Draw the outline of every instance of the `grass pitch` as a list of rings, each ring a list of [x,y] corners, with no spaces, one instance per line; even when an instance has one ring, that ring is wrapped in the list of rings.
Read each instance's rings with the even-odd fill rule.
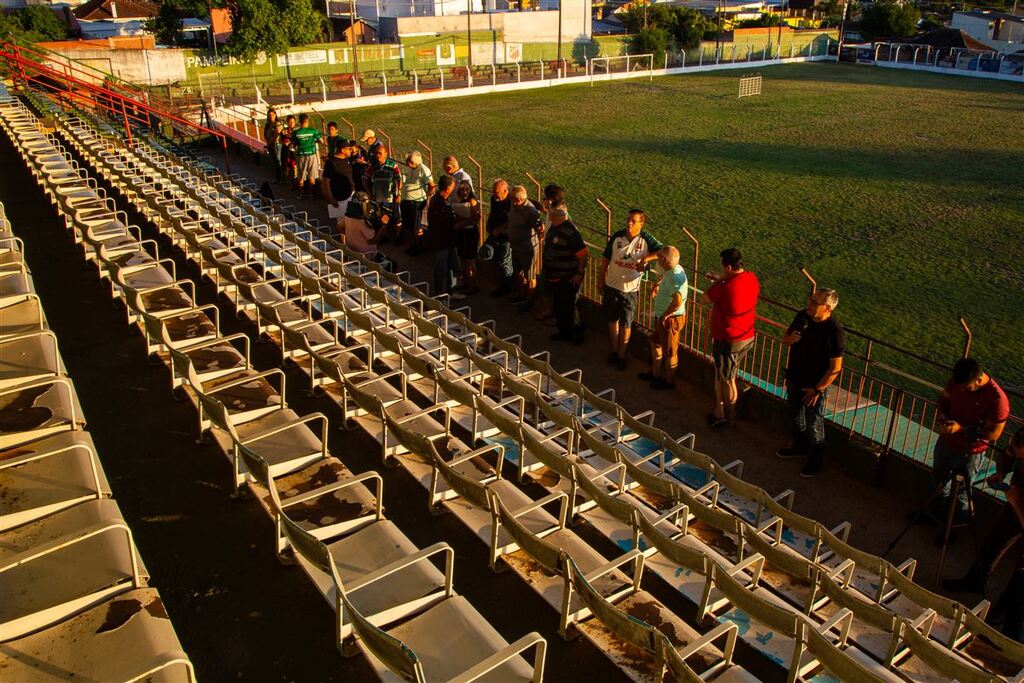
[[[701,239],[703,271],[715,265],[720,249],[738,245],[762,280],[765,296],[801,306],[808,288],[798,269],[807,266],[822,285],[840,290],[839,316],[847,326],[949,365],[959,356],[963,337],[956,317],[964,314],[975,331],[974,353],[1005,385],[1024,387],[1024,141],[1024,85],[820,62],[764,68],[764,95],[737,99],[738,71],[606,83],[399,105],[350,112],[358,126],[381,127],[393,136],[397,151],[411,149],[418,137],[433,146],[436,171],[444,154],[456,153],[471,172],[470,153],[482,164],[486,183],[498,175],[531,187],[523,172],[566,186],[571,210],[578,222],[597,231],[587,238],[603,243],[605,215],[593,198],[600,196],[614,208],[616,228],[623,225],[628,207],[645,208],[653,232],[681,247],[688,264],[690,249],[679,228],[685,225]],[[895,363],[897,357],[875,348],[876,358]],[[907,368],[941,381],[942,377],[919,366]],[[784,318],[782,312],[763,306],[764,314]]]

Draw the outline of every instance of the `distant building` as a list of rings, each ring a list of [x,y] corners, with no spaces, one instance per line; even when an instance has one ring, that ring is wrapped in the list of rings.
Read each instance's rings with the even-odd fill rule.
[[[160,5],[137,0],[90,0],[72,11],[79,24],[84,39],[104,38],[116,36],[136,36],[145,33],[145,25],[148,20],[157,16]]]
[[[1024,17],[1008,13],[991,10],[981,9],[977,10],[954,12],[950,27],[962,31],[973,38],[984,43],[999,52],[1008,53],[1018,52],[1024,45]]]

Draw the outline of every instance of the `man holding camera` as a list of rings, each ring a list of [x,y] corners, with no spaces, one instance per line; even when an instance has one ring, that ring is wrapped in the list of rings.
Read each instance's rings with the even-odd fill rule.
[[[937,430],[940,435],[934,448],[932,475],[934,486],[944,485],[933,509],[928,511],[935,520],[945,520],[949,503],[952,473],[962,471],[968,478],[959,494],[955,518],[963,518],[967,511],[967,489],[977,475],[979,458],[1001,435],[1010,411],[1009,401],[1000,386],[980,366],[976,360],[964,357],[954,365],[951,378],[943,390],[938,401]]]
[[[1024,543],[1018,543],[1024,531],[1024,426],[1014,434],[1005,450],[997,457],[997,471],[986,480],[990,487],[1006,491],[1006,503],[1000,511],[975,561],[964,577],[943,581],[943,588],[953,592],[966,592],[984,594],[987,581],[997,563],[1010,551],[1014,544],[1018,544],[1017,552],[1008,554],[1014,567],[1011,579],[993,613],[1002,616],[1002,633],[1019,641],[1024,640]],[[1008,486],[1004,481],[1009,473],[1011,477]]]
[[[828,389],[841,373],[845,341],[845,333],[840,323],[833,318],[832,313],[838,304],[838,296],[834,289],[818,289],[808,297],[806,309],[797,313],[782,340],[790,349],[786,372],[787,384],[787,398],[793,433],[793,444],[776,452],[780,458],[806,458],[806,463],[800,474],[805,478],[811,478],[819,472],[823,463],[825,434],[824,413]]]

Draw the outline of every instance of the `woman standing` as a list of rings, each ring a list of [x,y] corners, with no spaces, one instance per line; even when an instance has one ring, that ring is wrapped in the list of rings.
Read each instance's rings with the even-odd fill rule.
[[[266,144],[266,151],[270,158],[272,168],[274,172],[274,182],[278,183],[282,182],[280,129],[282,127],[278,119],[277,111],[271,107],[267,113],[267,118],[263,129],[264,141]]]

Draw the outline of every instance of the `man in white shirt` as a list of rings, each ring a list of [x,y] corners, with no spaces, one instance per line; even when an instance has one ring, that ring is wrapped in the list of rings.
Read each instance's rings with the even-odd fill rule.
[[[470,190],[474,190],[473,182],[471,177],[465,170],[460,167],[459,162],[455,156],[447,156],[443,162],[443,169],[446,174],[451,176],[455,181],[455,187],[459,186],[461,182],[469,182]],[[449,204],[454,204],[457,199],[457,193],[453,192],[449,199]]]
[[[602,306],[608,321],[611,346],[608,362],[623,370],[627,367],[626,352],[637,307],[638,292],[642,278],[649,262],[656,260],[664,245],[653,236],[644,230],[646,215],[641,209],[633,209],[629,212],[626,228],[614,233],[608,241],[602,260],[601,282],[604,284]]]

